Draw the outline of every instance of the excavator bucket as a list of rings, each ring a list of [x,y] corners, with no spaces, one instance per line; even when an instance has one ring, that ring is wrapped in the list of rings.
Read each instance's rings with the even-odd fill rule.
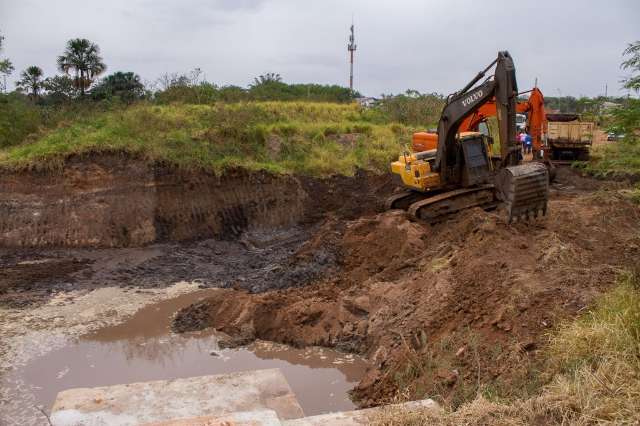
[[[509,223],[513,220],[533,218],[539,215],[546,215],[549,183],[548,171],[544,164],[536,162],[502,168],[496,177],[495,184],[498,198],[503,202],[506,210]]]

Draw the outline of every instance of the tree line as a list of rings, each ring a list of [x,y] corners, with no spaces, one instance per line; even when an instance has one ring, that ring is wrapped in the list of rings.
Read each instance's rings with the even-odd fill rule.
[[[46,77],[42,69],[36,65],[30,66],[20,72],[15,91],[7,96],[6,78],[16,70],[9,59],[0,57],[0,91],[6,94],[0,97],[0,107],[5,113],[5,120],[14,122],[19,115],[41,114],[40,121],[56,121],[54,117],[58,112],[53,109],[35,112],[18,97],[23,97],[35,107],[64,105],[73,109],[75,104],[85,105],[76,109],[86,109],[86,102],[103,101],[128,104],[141,100],[162,104],[178,102],[200,104],[207,104],[215,102],[263,101],[270,100],[285,101],[302,100],[332,102],[350,102],[361,96],[358,92],[336,85],[304,84],[287,84],[279,73],[266,73],[257,77],[246,87],[231,85],[217,85],[204,79],[202,71],[197,68],[185,74],[176,73],[166,74],[152,83],[143,83],[139,75],[133,72],[118,71],[103,77],[107,69],[97,44],[82,38],[76,38],[68,41],[61,54],[56,58],[57,68],[62,74]],[[407,90],[404,94],[382,96],[376,103],[370,114],[376,120],[419,126],[435,125],[446,99],[438,93],[420,93],[414,90]],[[637,123],[638,100],[631,98],[598,97],[594,98],[564,96],[560,97],[545,96],[546,108],[563,112],[580,113],[601,122],[604,112],[607,118],[600,124],[621,126],[627,129]],[[637,93],[640,89],[640,40],[629,44],[623,53],[621,68],[632,73],[622,81],[624,87]],[[621,106],[613,111],[603,111],[604,101],[612,102]],[[0,54],[5,39],[0,33]]]
[[[197,68],[187,74],[165,74],[156,81],[145,85],[138,74],[131,72],[118,71],[101,78],[107,68],[100,53],[100,49],[97,44],[83,38],[76,38],[68,41],[63,53],[57,57],[57,67],[62,74],[45,78],[42,68],[36,65],[30,66],[20,72],[20,77],[16,84],[16,91],[27,96],[33,101],[43,104],[53,104],[78,100],[102,100],[115,98],[126,103],[144,99],[165,103],[171,102],[208,103],[219,101],[280,100],[304,100],[334,102],[350,102],[361,95],[357,92],[337,85],[303,84],[286,84],[278,73],[266,73],[255,78],[247,88],[232,85],[220,86],[202,79],[202,71]],[[7,92],[6,77],[15,70],[8,58],[0,62],[0,72],[3,76],[2,92]],[[4,38],[0,34],[0,50]]]

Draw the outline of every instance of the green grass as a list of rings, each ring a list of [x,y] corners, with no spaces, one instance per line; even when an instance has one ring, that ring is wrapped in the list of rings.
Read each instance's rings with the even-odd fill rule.
[[[380,171],[387,171],[389,163],[410,140],[412,129],[396,123],[383,123],[369,118],[367,113],[354,104],[313,103],[309,102],[250,102],[246,103],[203,105],[164,105],[137,104],[128,108],[93,115],[51,131],[32,141],[0,150],[0,166],[7,168],[56,168],[61,166],[68,155],[95,152],[124,151],[152,161],[163,161],[187,168],[203,168],[219,172],[231,167],[242,167],[253,170],[266,170],[279,173],[296,173],[312,175],[344,174],[351,175],[358,168]]]
[[[609,144],[593,149],[591,155],[591,160],[587,163],[580,165],[590,174],[601,177],[640,175],[640,140],[631,138],[629,139]]]

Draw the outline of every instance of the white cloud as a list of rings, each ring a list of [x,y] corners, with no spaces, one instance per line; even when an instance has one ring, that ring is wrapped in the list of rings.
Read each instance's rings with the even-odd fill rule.
[[[596,95],[602,93],[607,83],[611,95],[619,88],[621,53],[627,43],[640,37],[637,31],[640,2],[629,0],[607,2],[570,0],[488,1],[456,0],[446,1],[406,0],[387,1],[347,0],[302,1],[298,0],[190,0],[186,1],[114,0],[107,2],[71,0],[0,0],[0,30],[6,37],[4,55],[12,60],[18,72],[30,65],[40,65],[48,76],[56,72],[55,61],[69,38],[86,37],[100,45],[109,72],[120,70],[138,72],[145,80],[151,80],[166,72],[184,72],[199,66],[209,79],[219,84],[247,85],[256,75],[269,71],[278,72],[288,81],[346,84],[348,76],[346,44],[352,13],[356,24],[356,86],[361,92],[372,95],[403,91],[408,88],[448,93],[459,88],[495,57],[497,50],[508,49],[516,61],[519,83],[522,89],[532,87],[535,77],[546,94]]]

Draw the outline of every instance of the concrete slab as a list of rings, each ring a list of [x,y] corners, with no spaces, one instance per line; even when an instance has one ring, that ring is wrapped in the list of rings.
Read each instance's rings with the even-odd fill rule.
[[[210,416],[157,422],[145,424],[144,426],[280,426],[282,425],[275,411],[271,410],[261,410],[257,411],[236,413],[220,416]]]
[[[269,409],[274,411],[280,420],[299,418],[304,416],[302,409],[282,373],[277,369],[268,369],[219,375],[136,383],[95,388],[78,388],[64,391],[59,393],[52,409],[51,419],[54,426],[78,426],[133,425],[194,417],[212,416]]]
[[[426,399],[419,401],[415,401],[383,407],[377,407],[366,409],[325,414],[290,420],[286,420],[282,422],[282,426],[355,426],[370,425],[377,415],[378,415],[384,410],[391,408],[412,411],[422,410],[426,409],[433,410],[441,410],[441,406],[431,399]]]

